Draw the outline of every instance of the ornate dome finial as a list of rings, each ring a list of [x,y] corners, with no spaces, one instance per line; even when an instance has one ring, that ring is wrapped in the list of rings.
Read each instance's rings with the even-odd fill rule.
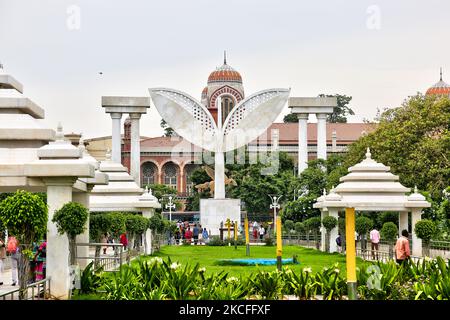
[[[414,188],[414,193],[418,193],[418,189],[416,184]]]
[[[324,188],[323,191],[323,196],[326,196],[327,195],[326,190],[326,188]]]
[[[64,141],[63,127],[62,126],[61,122],[58,122],[57,130],[55,138],[56,138],[56,141]]]
[[[226,50],[224,50],[224,64],[226,65],[227,64],[226,59]]]
[[[443,74],[442,70],[442,66],[440,69],[440,81],[443,81],[442,74]]]
[[[106,154],[106,159],[107,161],[111,161],[111,151],[108,147]]]
[[[367,149],[365,156],[366,156],[366,159],[371,159],[371,154],[370,149],[368,146]]]

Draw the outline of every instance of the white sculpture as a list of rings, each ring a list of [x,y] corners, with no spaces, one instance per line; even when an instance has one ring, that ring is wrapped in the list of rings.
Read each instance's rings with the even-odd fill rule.
[[[255,139],[265,131],[275,120],[282,110],[288,100],[290,89],[272,89],[264,90],[254,94],[243,100],[233,108],[223,122],[221,118],[221,99],[217,98],[218,118],[217,124],[206,107],[195,99],[187,94],[177,90],[165,88],[149,88],[152,101],[162,117],[175,132],[193,144],[215,153],[215,182],[214,199],[225,199],[224,170],[224,153],[242,147]]]

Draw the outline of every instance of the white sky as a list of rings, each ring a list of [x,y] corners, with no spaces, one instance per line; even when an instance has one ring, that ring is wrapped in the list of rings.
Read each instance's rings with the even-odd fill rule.
[[[46,125],[55,128],[60,120],[66,132],[81,132],[88,138],[111,134],[111,120],[101,107],[101,95],[125,95],[148,96],[148,87],[164,86],[182,90],[199,99],[210,72],[222,64],[223,50],[227,50],[228,63],[242,74],[246,96],[259,90],[275,87],[292,87],[291,96],[315,96],[320,93],[353,95],[351,106],[356,113],[351,122],[374,118],[377,108],[398,106],[407,96],[422,92],[439,80],[439,67],[444,67],[444,80],[450,81],[450,1],[429,0],[379,1],[353,0],[316,1],[220,0],[167,0],[161,1],[67,0],[0,0],[0,63],[24,85],[24,94],[46,110]],[[152,108],[141,120],[141,134],[149,136],[161,135],[160,115]],[[73,7],[79,8],[79,29]],[[286,107],[279,120],[290,110]]]

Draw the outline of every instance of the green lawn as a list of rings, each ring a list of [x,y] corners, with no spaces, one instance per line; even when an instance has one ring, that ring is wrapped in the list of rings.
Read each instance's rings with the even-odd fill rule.
[[[246,258],[245,251],[245,246],[238,246],[236,250],[233,246],[162,246],[161,251],[152,255],[166,259],[168,256],[174,262],[176,261],[182,264],[188,263],[193,264],[199,263],[201,267],[206,267],[207,273],[214,273],[226,270],[231,275],[235,276],[244,275],[248,275],[258,270],[271,271],[275,270],[277,266],[221,266],[215,264],[217,260],[223,259]],[[335,253],[333,254],[324,253],[318,250],[306,248],[298,246],[283,246],[283,258],[292,258],[295,253],[300,263],[296,265],[292,264],[288,267],[295,271],[299,271],[304,267],[311,267],[314,272],[318,271],[325,267],[331,266],[337,261],[345,272],[345,255]],[[276,258],[276,246],[250,246],[250,258]],[[357,264],[363,263],[358,257]]]

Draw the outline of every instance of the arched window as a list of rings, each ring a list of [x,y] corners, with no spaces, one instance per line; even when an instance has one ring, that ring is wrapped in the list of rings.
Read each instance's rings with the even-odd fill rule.
[[[223,124],[225,120],[228,115],[231,111],[234,106],[234,101],[232,97],[228,96],[223,96],[221,100],[222,118],[222,122]]]
[[[164,165],[163,174],[164,172],[164,184],[169,186],[175,189],[177,189],[177,177],[178,167],[173,162],[169,162]]]
[[[152,162],[145,162],[142,166],[142,186],[145,186],[149,184],[153,184],[157,183],[157,177],[156,179],[157,172],[158,170],[156,165]]]

